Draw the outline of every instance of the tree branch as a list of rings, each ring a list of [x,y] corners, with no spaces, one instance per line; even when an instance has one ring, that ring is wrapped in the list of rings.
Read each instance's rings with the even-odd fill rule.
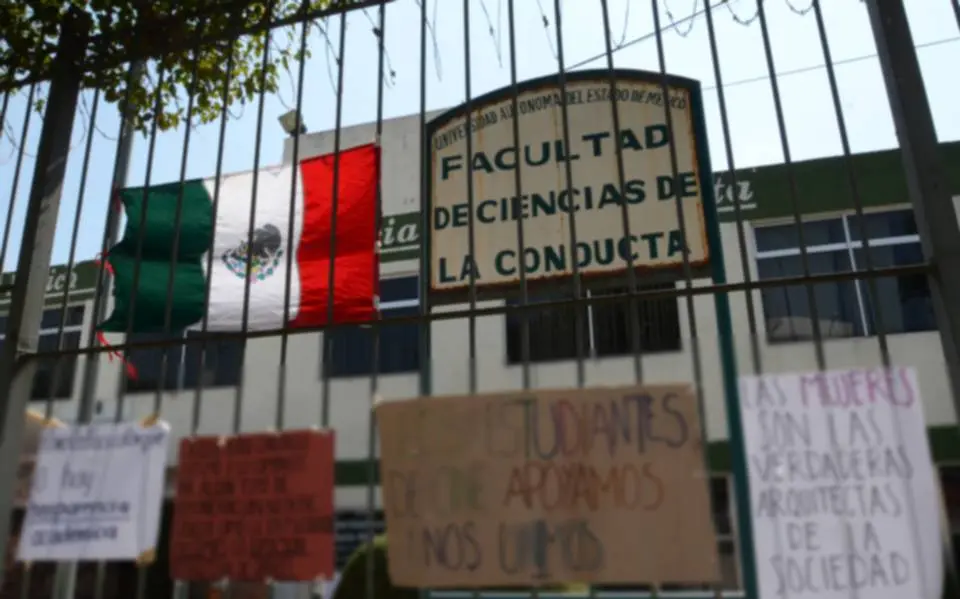
[[[140,61],[188,51],[196,46],[197,39],[189,34],[194,28],[190,22],[196,20],[208,20],[214,14],[233,14],[261,3],[253,0],[216,0],[202,10],[138,19],[132,26],[105,31],[91,37],[90,46],[93,50],[85,65],[85,71],[94,73],[122,67],[127,62]],[[205,46],[235,40],[242,36],[265,32],[275,28],[293,25],[354,10],[390,3],[395,0],[333,0],[323,8],[299,10],[290,15],[275,19],[266,14],[259,22],[240,26],[239,28],[227,27],[203,37],[201,44]],[[0,93],[16,90],[27,85],[47,80],[52,76],[49,67],[41,67],[16,80],[14,73],[16,68],[8,68],[9,78],[0,78]],[[133,0],[139,15],[154,14],[148,0]]]

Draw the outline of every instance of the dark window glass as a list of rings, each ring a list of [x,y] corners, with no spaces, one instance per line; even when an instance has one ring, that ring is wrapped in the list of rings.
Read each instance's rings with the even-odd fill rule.
[[[196,388],[202,384],[202,388],[228,387],[239,385],[242,376],[244,353],[243,340],[238,338],[215,338],[207,338],[206,343],[196,342],[185,345],[183,368],[184,373],[183,386],[190,389]],[[195,337],[198,333],[188,331],[187,337]]]
[[[202,383],[203,389],[238,385],[242,375],[243,357],[243,343],[240,338],[209,338],[204,345],[199,342],[188,344],[182,343],[134,350],[130,352],[129,360],[138,370],[137,380],[127,378],[127,389],[131,392],[156,391],[162,374],[163,380],[160,390],[194,389]],[[151,341],[175,341],[183,339],[183,333],[139,333],[131,336],[131,343]],[[164,371],[162,364],[164,354],[168,357]],[[190,332],[186,336],[194,336],[200,333]],[[201,352],[205,355],[201,365]]]
[[[412,300],[416,300],[419,296],[419,281],[417,277],[404,277],[381,280],[379,292],[381,304],[397,301]]]
[[[415,322],[387,324],[380,327],[379,351],[380,372],[385,374],[417,371],[420,367],[419,324]],[[419,311],[419,307],[412,307],[384,311],[384,318],[395,318],[416,316]]]
[[[70,399],[72,395],[76,372],[77,354],[70,354],[55,358],[42,358],[38,360],[31,397],[36,400],[59,399]],[[59,344],[59,350],[75,350],[80,348],[81,333],[77,332],[64,332]],[[58,334],[48,334],[39,336],[38,350],[42,352],[58,351]]]
[[[589,308],[570,305],[551,306],[526,311],[529,330],[530,362],[541,362],[577,358],[577,340],[578,312],[584,342],[583,357],[601,356],[629,355],[633,352],[631,320],[630,316],[631,302],[625,294],[626,288],[590,292],[605,295],[623,295],[622,299],[597,304]],[[640,350],[644,353],[680,350],[681,346],[678,305],[675,297],[638,298],[635,303],[640,339]],[[507,337],[507,359],[510,364],[523,363],[522,342],[523,311],[508,312],[506,319]],[[549,297],[562,298],[571,296],[536,295],[530,302],[550,301]],[[669,283],[654,288],[667,289],[674,286]],[[592,339],[588,338],[592,329]]]
[[[955,563],[956,571],[960,572],[960,466],[945,466],[940,468],[942,493],[948,521],[949,531],[952,537],[953,551],[953,559]],[[946,594],[943,596],[956,596],[956,589],[952,595]]]
[[[365,326],[337,330],[329,332],[330,350],[330,376],[337,377],[364,376],[374,372],[374,363],[373,359],[375,336],[373,327]],[[381,374],[392,374],[418,371],[420,366],[419,326],[416,322],[406,323],[384,324],[379,326],[380,333],[377,353],[378,357],[377,371]],[[412,316],[418,313],[417,307],[381,311],[384,320],[407,316]]]
[[[329,374],[333,377],[353,377],[370,375],[376,369],[379,374],[392,374],[418,371],[420,367],[420,328],[417,322],[389,323],[389,319],[416,316],[420,308],[415,305],[390,308],[390,302],[407,302],[418,300],[418,277],[403,278],[385,279],[380,282],[380,295],[381,313],[384,323],[379,326],[379,340],[371,326],[359,326],[336,329],[325,334],[328,344]],[[374,363],[375,340],[377,348],[377,364]]]
[[[127,392],[145,392],[161,390],[176,390],[179,386],[180,363],[183,352],[182,343],[174,343],[162,346],[134,349],[130,351],[128,359],[137,369],[137,378],[127,377]],[[134,333],[128,339],[130,343],[151,342],[160,341],[173,342],[181,341],[183,336],[181,332],[175,333]],[[164,371],[163,362],[164,354],[167,361]]]
[[[738,565],[739,563],[735,542],[731,539],[725,539],[718,542],[718,550],[721,579],[721,585],[724,590],[733,590],[741,588],[739,569]]]
[[[583,306],[560,305],[507,312],[506,318],[506,334],[507,360],[509,364],[518,364],[523,362],[523,322],[526,317],[529,343],[529,362],[541,362],[572,359],[577,357],[577,340],[582,338],[584,345],[581,354],[585,357],[589,356],[589,346],[586,338],[587,330],[587,312]],[[529,298],[530,303],[538,303],[563,300],[573,296],[556,294],[542,294]],[[581,328],[581,335],[577,334],[578,323]],[[520,305],[520,301],[513,301],[513,305]]]
[[[815,287],[816,309],[821,332],[824,338],[871,335],[877,334],[882,326],[886,334],[935,330],[936,326],[927,276],[920,274],[907,274],[870,281],[866,279],[819,284]],[[923,264],[922,250],[918,241],[890,244],[892,240],[917,235],[917,229],[912,209],[846,216],[852,249],[827,252],[808,252],[811,274],[827,274],[866,270],[869,266],[881,268]],[[763,290],[763,298],[769,341],[801,340],[813,338],[813,316],[805,285]],[[761,257],[757,262],[760,279],[804,275],[800,255],[777,259]],[[756,235],[758,252],[797,247],[798,239],[783,226],[757,228]],[[809,233],[805,240],[808,246],[843,240],[842,220],[818,221],[820,230],[805,228]],[[884,243],[870,246],[869,261],[866,248],[856,248],[863,236],[862,228],[871,241]]]
[[[862,224],[857,214],[849,217],[850,238],[858,241],[862,239],[861,229],[865,227],[869,240],[903,236],[917,235],[917,228],[912,210],[899,210],[867,214],[863,216]]]
[[[335,544],[335,560],[336,568],[342,571],[356,550],[368,541],[370,537],[385,533],[385,517],[383,511],[377,510],[371,514],[365,510],[338,510],[335,514],[334,530]]]
[[[76,375],[77,353],[63,355],[59,357],[37,358],[37,364],[30,396],[32,400],[66,400],[72,397]],[[81,333],[77,328],[83,324],[84,306],[69,306],[65,312],[66,316],[64,327],[72,327],[72,330],[60,331],[61,309],[46,310],[41,317],[41,333],[38,338],[38,352],[74,351],[80,348]],[[0,348],[3,345],[7,316],[0,316]]]
[[[732,513],[732,508],[731,499],[729,491],[729,482],[726,476],[717,476],[710,479],[710,491],[712,499],[712,505],[717,534],[721,536],[728,536],[733,534]]]
[[[950,531],[956,535],[960,535],[960,466],[952,465],[950,466],[941,466],[940,471],[943,497],[948,517]]]
[[[61,309],[46,310],[43,314],[40,327],[41,331],[59,328],[61,320]],[[83,322],[84,307],[80,306],[72,306],[67,308],[65,321],[63,326],[67,327],[72,326],[81,326]]]
[[[876,279],[875,283],[878,300],[873,297],[871,281],[863,279],[859,282],[871,335],[879,331],[881,322],[887,334],[936,330],[936,324],[927,275],[918,273]],[[922,250],[919,242],[869,248],[873,268],[879,268],[919,264],[923,262]],[[855,250],[855,259],[861,271],[866,269],[866,250]]]
[[[643,353],[681,350],[681,346],[678,304],[676,297],[665,297],[649,299],[638,298],[634,303],[640,335],[640,349]],[[628,355],[633,353],[632,326],[630,315],[631,303],[626,296],[622,301],[593,305],[593,325],[595,354],[599,356]],[[602,295],[618,295],[628,292],[624,289],[604,291]],[[668,283],[650,289],[674,289],[674,284]]]
[[[772,342],[792,341],[812,339],[814,334],[814,316],[819,324],[820,334],[823,338],[849,337],[864,334],[854,281],[842,281],[813,285],[813,293],[816,309],[812,311],[806,284],[766,288],[762,292],[763,303],[768,339]],[[790,256],[781,258],[765,258],[757,261],[759,278],[763,280],[775,278],[803,276],[802,256]],[[848,250],[832,252],[824,252],[808,255],[810,274],[824,274],[851,272]]]
[[[755,233],[757,251],[762,252],[800,248],[800,242],[799,227],[794,223],[756,228]],[[823,245],[835,243],[843,243],[845,239],[842,219],[831,219],[810,221],[802,223],[803,231],[803,241],[806,246]]]

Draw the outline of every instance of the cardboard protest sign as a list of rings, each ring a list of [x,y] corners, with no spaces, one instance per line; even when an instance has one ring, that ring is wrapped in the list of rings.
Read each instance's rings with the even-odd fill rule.
[[[620,583],[705,583],[718,579],[718,560],[703,453],[703,435],[694,389],[688,384],[574,390],[532,391],[464,397],[427,398],[378,404],[382,487],[387,524],[389,574],[394,585],[439,588],[544,585],[567,582]]]
[[[109,423],[46,428],[41,435],[26,514],[19,542],[18,559],[22,561],[140,560],[149,558],[156,547],[170,430],[166,423],[157,422],[147,426],[137,423]]]
[[[296,431],[273,434],[242,435],[228,438],[206,437],[183,439],[181,446],[170,555],[171,577],[182,580],[289,581],[311,581],[334,576],[333,498],[334,494],[334,436],[332,431]]]
[[[866,369],[741,377],[741,400],[750,482],[757,569],[761,596],[797,599],[846,599],[859,596],[874,599],[940,599],[943,579],[943,562],[941,558],[939,497],[915,369],[897,367],[889,369]]]

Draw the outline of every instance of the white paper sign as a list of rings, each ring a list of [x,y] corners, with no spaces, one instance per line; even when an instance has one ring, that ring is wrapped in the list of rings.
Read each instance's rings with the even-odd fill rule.
[[[895,367],[890,369],[865,369],[740,378],[742,414],[747,451],[756,558],[761,596],[765,598],[814,599],[940,599],[943,581],[939,492],[928,442],[915,369]]]
[[[135,423],[109,423],[46,429],[42,436],[26,515],[20,537],[18,559],[23,561],[136,560],[142,553],[156,548],[169,438],[169,425],[159,422],[148,427]]]

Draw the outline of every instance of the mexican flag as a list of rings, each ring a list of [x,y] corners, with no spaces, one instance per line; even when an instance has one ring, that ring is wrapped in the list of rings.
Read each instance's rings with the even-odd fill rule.
[[[170,331],[201,328],[205,315],[209,331],[242,331],[245,287],[249,280],[248,330],[265,330],[326,324],[331,293],[334,322],[361,322],[374,316],[378,281],[376,214],[376,187],[379,175],[380,151],[377,145],[366,145],[288,165],[208,179],[122,190],[120,197],[128,220],[121,239],[105,257],[114,275],[114,310],[99,330],[125,333],[132,313],[133,332],[163,332],[171,271],[173,279]],[[290,283],[288,322],[283,322],[287,279]],[[182,196],[179,239],[175,244],[178,200]],[[133,290],[139,242],[141,250],[137,290]],[[334,170],[339,170],[334,214]],[[213,260],[209,273],[207,267],[210,252]],[[218,198],[216,215],[213,208],[215,194]],[[249,232],[252,212],[253,236]],[[205,299],[209,283],[209,303]]]

